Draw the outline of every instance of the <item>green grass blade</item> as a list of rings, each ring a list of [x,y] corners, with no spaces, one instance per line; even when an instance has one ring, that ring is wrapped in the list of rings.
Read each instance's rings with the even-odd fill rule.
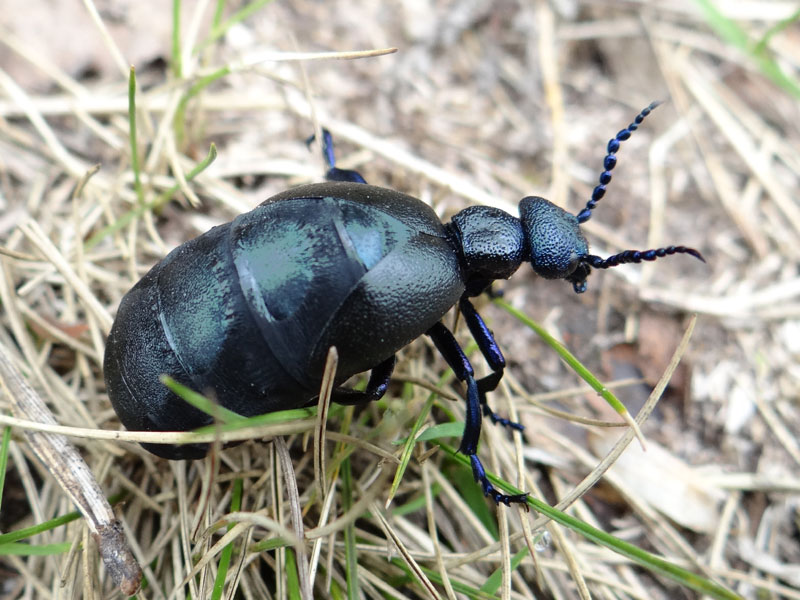
[[[403,442],[404,446],[400,459],[390,490],[386,503],[387,508],[398,489],[400,483],[410,461],[417,438],[418,433],[428,416],[437,395],[433,392],[429,396],[418,415],[407,437]],[[447,369],[440,378],[437,384],[438,388],[442,386],[452,377],[452,370]],[[457,436],[463,435],[463,430],[464,424],[457,423],[453,426],[458,430]]]
[[[800,7],[788,17],[780,21],[768,29],[757,43],[754,48],[756,52],[764,52],[772,37],[782,32],[799,21],[800,19]]]
[[[6,544],[0,544],[0,556],[43,556],[61,554],[68,552],[73,543],[69,542],[36,545],[25,543],[14,542]]]
[[[134,177],[134,187],[137,197],[139,206],[144,204],[144,194],[141,182],[137,135],[136,110],[136,84],[135,67],[131,66],[129,78],[128,95],[129,104],[128,108],[129,124],[129,140],[131,156],[131,166]]]
[[[312,418],[316,416],[317,406],[307,408],[286,410],[248,417],[244,417],[230,410],[187,387],[177,382],[168,376],[164,375],[160,379],[170,390],[192,406],[212,417],[215,422],[191,431],[198,434],[230,432],[248,428],[289,422]],[[191,439],[187,438],[186,443],[193,443]]]
[[[472,600],[496,600],[497,595],[488,593],[464,583],[460,580],[451,578],[450,583],[454,591]],[[415,579],[408,566],[401,558],[391,558],[392,564],[403,570],[407,574],[406,583],[412,583]],[[434,570],[420,565],[420,567],[427,577],[435,584],[443,585],[442,577],[438,570]]]
[[[214,82],[231,73],[231,66],[226,66],[220,68],[216,71],[197,80],[187,91],[181,99],[176,110],[173,124],[176,138],[176,144],[180,149],[183,145],[186,138],[186,112],[189,101],[199,94],[203,90]]]
[[[405,443],[386,502],[387,506],[395,496],[412,456],[416,441],[415,437],[424,423],[430,411],[436,396],[435,394],[430,394],[413,425]],[[463,434],[463,424],[461,430]]]
[[[211,598],[214,600],[220,600],[224,591],[224,586],[231,560],[234,548],[234,541],[232,540],[221,552],[218,567]],[[235,479],[233,483],[233,488],[231,496],[230,512],[237,512],[241,510],[242,501],[243,485],[241,479]],[[234,524],[230,523],[227,527],[227,532],[233,528]]]
[[[351,522],[344,530],[347,595],[348,600],[359,600],[360,596],[358,573],[358,555],[356,547],[355,524]],[[350,459],[348,458],[341,463],[342,501],[342,512],[347,513],[354,503],[353,494],[354,493]]]
[[[503,299],[498,297],[494,302],[535,332],[549,345],[554,349],[567,364],[571,368],[583,379],[619,414],[624,416],[628,415],[627,409],[605,385],[595,376],[565,347],[537,323]]]
[[[198,51],[203,49],[225,35],[230,28],[248,18],[267,4],[273,0],[256,0],[247,4],[224,21],[218,22],[218,19],[221,15],[221,9],[219,5],[215,14],[215,21],[207,39],[198,47]]]
[[[425,509],[426,505],[426,500],[424,494],[420,493],[404,503],[400,505],[395,505],[391,511],[392,516],[405,516]],[[442,486],[436,482],[431,485],[431,494],[432,498],[438,497],[442,490]]]
[[[47,531],[51,531],[63,525],[78,519],[82,516],[77,510],[66,514],[27,528],[0,534],[0,545],[5,545],[22,540]],[[108,498],[108,502],[113,506],[122,500],[127,497],[127,493],[119,493]]]
[[[217,0],[214,15],[212,21],[212,30],[218,27],[222,23],[223,13],[225,5],[225,0]]]
[[[173,76],[177,79],[182,78],[183,69],[182,60],[182,56],[180,40],[181,34],[181,0],[173,0],[171,54]]]
[[[496,595],[502,584],[502,567],[500,567],[492,573],[484,584],[480,589],[484,592],[493,596]],[[511,571],[515,570],[526,556],[528,556],[529,551],[527,546],[523,546],[511,559]]]
[[[767,47],[767,42],[772,35],[794,23],[800,18],[800,9],[786,20],[778,24],[779,29],[774,28],[757,42],[750,39],[747,33],[734,21],[725,16],[716,6],[712,0],[696,0],[710,26],[715,30],[717,34],[729,44],[737,48],[747,55],[754,61],[761,73],[783,89],[800,99],[800,83],[797,79],[786,74],[775,60]]]
[[[296,556],[294,548],[290,547],[285,550],[286,564],[286,588],[289,600],[301,600],[302,596],[300,590],[300,585],[297,568]]]
[[[3,427],[2,439],[0,442],[0,511],[2,506],[3,493],[8,460],[8,454],[11,436],[11,430],[10,426]]]
[[[661,575],[689,588],[719,600],[741,600],[739,596],[721,585],[630,544],[554,508],[540,500],[528,496],[527,505],[534,510],[548,517],[554,521],[578,533],[597,544],[606,547],[654,573]],[[439,441],[434,441],[439,446],[467,469],[471,469],[468,457],[459,453],[453,448]],[[504,480],[487,472],[489,480],[509,494],[519,494],[523,492]]]
[[[316,416],[316,407],[310,407],[301,409],[292,409],[245,418],[238,415],[236,420],[220,424],[213,424],[198,428],[193,432],[198,433],[211,433],[217,431],[223,432],[234,431],[245,428],[277,424],[306,419],[310,419]]]
[[[60,526],[75,520],[82,516],[79,512],[75,511],[49,520],[43,523],[26,528],[9,532],[4,534],[0,534],[0,545],[6,545],[20,540],[29,538],[35,535],[52,530]]]
[[[209,399],[203,395],[179,383],[167,375],[162,375],[159,380],[175,394],[192,406],[212,417],[217,421],[225,423],[241,423],[247,421],[246,417],[241,416],[236,413]]]
[[[416,442],[427,441],[443,438],[462,437],[465,425],[463,421],[454,421],[431,426],[415,438]],[[411,435],[408,439],[415,439]],[[402,444],[402,441],[397,442]]]
[[[459,493],[464,502],[481,523],[485,529],[491,536],[495,540],[499,539],[499,532],[496,513],[489,503],[483,495],[481,487],[476,484],[471,470],[464,470],[460,465],[453,465],[448,473],[448,478]]]
[[[281,536],[276,536],[251,545],[248,549],[249,551],[254,553],[267,552],[281,548],[290,548],[290,542],[285,538]]]
[[[84,246],[86,250],[90,250],[107,236],[117,232],[149,210],[156,210],[168,201],[180,188],[179,184],[175,184],[166,190],[155,199],[149,203],[138,205],[133,209],[122,215],[113,223],[103,228],[87,240]],[[211,143],[207,156],[196,167],[186,175],[186,181],[190,181],[209,166],[217,158],[217,152],[215,144]]]

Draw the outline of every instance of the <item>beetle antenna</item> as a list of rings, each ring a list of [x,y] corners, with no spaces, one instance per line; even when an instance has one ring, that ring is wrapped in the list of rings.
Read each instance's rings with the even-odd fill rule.
[[[607,154],[604,159],[603,164],[604,169],[599,178],[599,183],[593,190],[591,197],[586,206],[577,216],[578,222],[583,223],[587,221],[591,218],[591,212],[595,207],[598,201],[605,195],[606,187],[612,179],[611,171],[617,164],[616,154],[622,142],[630,138],[631,134],[638,129],[638,127],[642,122],[660,103],[660,101],[654,101],[637,115],[632,123],[626,128],[618,132],[615,137],[608,142],[607,147]]]
[[[689,254],[704,262],[706,262],[700,252],[695,249],[683,246],[669,246],[664,248],[652,249],[643,251],[631,250],[627,250],[604,259],[595,255],[588,255],[581,258],[581,262],[587,264],[596,269],[605,269],[615,267],[621,264],[632,263],[639,263],[643,261],[652,261],[665,256],[676,254]]]

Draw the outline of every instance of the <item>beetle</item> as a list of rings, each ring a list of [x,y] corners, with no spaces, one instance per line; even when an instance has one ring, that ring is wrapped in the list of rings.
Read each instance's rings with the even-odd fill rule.
[[[444,224],[427,204],[404,193],[367,184],[358,172],[336,167],[330,133],[323,132],[323,151],[328,168],[325,183],[305,185],[277,194],[252,210],[177,247],[158,263],[123,297],[107,342],[104,363],[105,381],[110,400],[122,423],[130,430],[155,431],[189,430],[208,424],[212,418],[184,402],[159,382],[162,373],[193,389],[213,396],[222,406],[245,417],[310,405],[318,395],[326,356],[331,345],[338,349],[339,362],[331,401],[354,405],[377,400],[385,394],[395,363],[396,352],[425,333],[466,387],[466,423],[459,451],[470,458],[474,478],[496,503],[522,503],[527,494],[506,495],[491,484],[476,453],[483,417],[514,430],[522,427],[494,413],[487,402],[487,394],[498,387],[506,362],[491,332],[469,299],[487,291],[494,280],[509,278],[525,260],[540,277],[570,281],[576,293],[584,292],[589,271],[681,253],[704,259],[693,247],[673,246],[643,251],[629,250],[604,259],[590,254],[581,227],[605,192],[621,145],[659,103],[652,103],[608,143],[603,172],[585,208],[574,216],[540,196],[521,199],[518,218],[496,208],[472,205],[456,214]],[[476,380],[472,366],[442,318],[456,303],[492,373]],[[196,459],[206,455],[208,444],[169,445],[142,444],[147,450],[167,459]],[[370,376],[364,392],[340,387],[348,377],[370,370]]]

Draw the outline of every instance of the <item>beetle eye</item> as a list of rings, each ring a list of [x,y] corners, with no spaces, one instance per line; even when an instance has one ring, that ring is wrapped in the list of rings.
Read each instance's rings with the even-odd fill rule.
[[[573,254],[566,268],[564,273],[564,277],[567,278],[572,275],[580,264],[580,259],[577,254]]]
[[[562,248],[560,253],[552,247],[544,248],[534,248],[531,257],[531,263],[534,270],[539,276],[548,279],[568,279],[579,266],[580,258],[578,254],[568,249]]]
[[[564,271],[564,278],[568,277],[574,273],[578,266],[581,262],[581,258],[577,252],[573,252],[569,258],[569,262],[567,263],[567,267]]]

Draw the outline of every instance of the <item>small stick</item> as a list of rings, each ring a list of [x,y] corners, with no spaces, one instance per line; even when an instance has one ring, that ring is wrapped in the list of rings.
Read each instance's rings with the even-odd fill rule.
[[[24,435],[34,452],[84,516],[108,571],[113,581],[126,596],[134,595],[140,587],[142,572],[128,544],[122,527],[89,468],[76,449],[65,436],[57,434],[23,430]],[[43,423],[56,424],[56,420],[41,398],[12,363],[6,348],[0,345],[0,386],[9,399],[14,413],[19,417]]]

